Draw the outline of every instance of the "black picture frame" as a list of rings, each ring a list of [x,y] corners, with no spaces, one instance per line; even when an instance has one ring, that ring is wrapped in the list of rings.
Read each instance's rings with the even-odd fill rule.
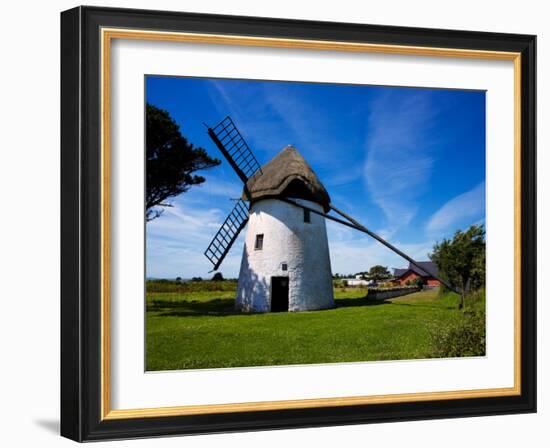
[[[536,412],[536,147],[536,36],[526,35],[292,20],[92,7],[78,7],[61,13],[61,345],[61,435],[79,441],[305,427]],[[325,407],[314,408],[107,420],[101,418],[101,205],[100,100],[101,96],[100,31],[102,27],[330,41],[514,52],[521,53],[521,358],[521,395],[513,396]]]

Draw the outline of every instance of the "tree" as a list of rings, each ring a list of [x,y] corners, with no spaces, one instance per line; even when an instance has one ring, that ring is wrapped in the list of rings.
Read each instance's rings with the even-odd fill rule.
[[[485,230],[483,225],[472,225],[469,229],[463,232],[459,230],[454,235],[452,239],[445,239],[440,243],[436,243],[430,256],[431,260],[437,264],[440,272],[454,287],[461,290],[461,299],[459,305],[459,309],[463,309],[465,295],[470,289],[473,283],[475,287],[480,287],[484,284],[485,278]]]
[[[206,181],[204,177],[194,174],[195,171],[207,169],[219,165],[221,161],[210,157],[203,148],[195,148],[181,133],[179,127],[167,111],[158,108],[150,104],[146,104],[146,156],[147,160],[146,173],[146,220],[150,221],[160,216],[163,212],[157,208],[171,206],[166,200],[187,191],[191,186],[200,184]]]
[[[378,281],[387,279],[391,277],[391,275],[387,267],[380,265],[374,265],[376,266],[372,266],[368,272],[367,276],[369,280],[371,280]]]
[[[224,280],[223,276],[221,272],[216,272],[212,278],[212,281],[222,281]]]
[[[470,286],[473,290],[482,288],[485,286],[486,258],[486,250],[484,245],[482,250],[478,256],[474,258],[473,266],[472,271],[472,276]]]

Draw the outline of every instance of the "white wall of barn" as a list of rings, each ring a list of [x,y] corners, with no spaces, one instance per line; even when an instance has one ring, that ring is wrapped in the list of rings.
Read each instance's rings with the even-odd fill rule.
[[[309,223],[304,222],[304,213],[303,209],[276,199],[264,199],[253,204],[251,208],[243,252],[236,303],[237,308],[246,311],[267,312],[271,307],[271,276],[289,277],[289,311],[302,311],[329,308],[334,306],[331,268],[325,218],[311,212]],[[295,199],[295,201],[323,213],[323,207],[311,201]],[[256,235],[263,235],[263,248],[259,250],[255,248]],[[283,264],[287,264],[287,271],[283,270]]]

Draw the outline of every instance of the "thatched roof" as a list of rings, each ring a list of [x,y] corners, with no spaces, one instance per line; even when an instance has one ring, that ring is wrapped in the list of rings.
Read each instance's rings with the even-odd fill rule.
[[[262,173],[258,173],[249,179],[245,187],[248,191],[247,199],[253,202],[266,198],[283,197],[306,199],[321,205],[328,211],[330,202],[330,197],[315,173],[296,149],[289,145],[282,150],[270,161],[261,168]]]

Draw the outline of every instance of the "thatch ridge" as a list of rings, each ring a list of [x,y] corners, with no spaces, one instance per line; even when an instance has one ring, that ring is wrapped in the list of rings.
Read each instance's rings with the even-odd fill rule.
[[[315,173],[298,151],[290,145],[281,150],[275,157],[261,168],[261,172],[249,179],[246,185],[248,191],[247,198],[252,202],[267,198],[280,197],[292,197],[310,200],[321,205],[328,211],[330,202],[330,197]]]

